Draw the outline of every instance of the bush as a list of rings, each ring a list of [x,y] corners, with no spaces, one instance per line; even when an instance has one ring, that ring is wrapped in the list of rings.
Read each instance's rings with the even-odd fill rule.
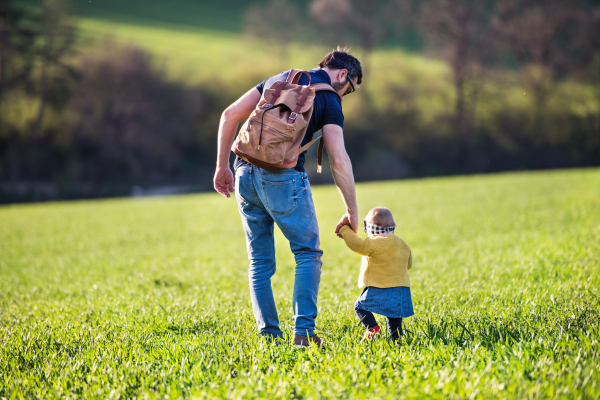
[[[83,54],[80,59],[80,67],[83,72],[83,78],[77,86],[70,103],[68,128],[72,133],[78,167],[68,171],[72,178],[102,182],[127,178],[135,180],[152,180],[163,179],[177,172],[178,161],[186,148],[193,145],[194,130],[203,110],[203,97],[198,89],[185,87],[181,84],[168,82],[161,71],[153,68],[149,55],[135,47],[118,45],[110,40],[105,40],[100,48]]]

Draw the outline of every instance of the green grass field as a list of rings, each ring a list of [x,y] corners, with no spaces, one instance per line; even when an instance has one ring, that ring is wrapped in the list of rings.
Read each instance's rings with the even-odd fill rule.
[[[9,206],[0,210],[0,398],[304,398],[437,398],[441,399],[536,398],[597,399],[600,395],[599,313],[600,291],[600,169],[589,169],[360,184],[357,188],[361,215],[380,204],[392,209],[401,235],[411,246],[415,258],[411,276],[416,315],[406,320],[406,335],[398,346],[383,337],[369,343],[361,340],[363,331],[353,313],[353,302],[360,292],[355,284],[361,260],[332,233],[343,208],[334,186],[313,187],[325,255],[319,301],[318,333],[327,341],[323,349],[298,350],[287,344],[270,346],[256,335],[247,286],[247,263],[244,238],[235,201],[211,193],[189,196]],[[278,270],[273,283],[283,328],[289,344],[294,263],[284,238],[277,233]]]

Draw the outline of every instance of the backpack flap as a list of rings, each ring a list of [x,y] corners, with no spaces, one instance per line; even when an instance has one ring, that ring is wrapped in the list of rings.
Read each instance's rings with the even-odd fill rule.
[[[264,103],[262,107],[270,108],[277,105],[284,105],[285,107],[280,109],[280,115],[288,119],[292,112],[296,114],[287,122],[293,124],[298,115],[302,114],[307,125],[313,112],[308,112],[312,110],[315,94],[314,88],[307,86],[301,86],[279,81],[273,84],[270,88],[265,90],[264,97]]]
[[[264,90],[263,97],[246,122],[242,125],[237,138],[233,144],[232,149],[238,156],[251,163],[265,169],[273,171],[292,168],[296,165],[298,156],[314,143],[318,138],[313,140],[305,145],[300,146],[313,112],[313,108],[316,91],[326,90],[335,92],[331,86],[324,84],[318,84],[310,86],[310,76],[307,71],[291,70],[286,80],[273,83],[270,88]],[[323,141],[321,136],[318,151],[318,172],[321,172]],[[297,85],[298,81],[303,74],[307,75],[309,79],[309,85]]]

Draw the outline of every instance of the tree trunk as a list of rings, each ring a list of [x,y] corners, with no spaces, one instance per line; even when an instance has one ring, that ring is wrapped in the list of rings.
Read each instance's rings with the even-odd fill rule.
[[[455,113],[455,120],[457,132],[461,137],[464,137],[464,112],[465,106],[464,83],[464,72],[460,66],[455,68],[454,79],[455,90],[456,94]]]
[[[47,101],[46,97],[47,75],[47,66],[44,62],[41,69],[40,86],[40,102],[36,119],[33,127],[31,139],[31,151],[30,155],[31,159],[30,161],[31,169],[31,179],[34,180],[38,178],[38,150],[39,140],[41,136],[42,125]]]
[[[467,70],[469,42],[469,35],[468,26],[470,19],[470,14],[464,9],[457,18],[458,22],[457,40],[455,53],[453,63],[454,82],[456,95],[455,114],[456,131],[464,145],[469,146],[471,142],[468,132],[465,115],[466,110],[465,89],[465,85]]]
[[[4,19],[0,19],[0,131],[2,128],[2,104],[4,93],[4,64],[5,60],[4,55],[4,47],[5,30],[6,28]]]

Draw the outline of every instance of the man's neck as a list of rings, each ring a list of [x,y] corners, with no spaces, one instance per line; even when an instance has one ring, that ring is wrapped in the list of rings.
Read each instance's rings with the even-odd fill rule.
[[[337,73],[339,70],[337,69],[333,70],[328,67],[323,67],[325,68],[321,68],[321,70],[327,73],[330,79],[330,83],[331,81],[333,83],[336,79]]]

